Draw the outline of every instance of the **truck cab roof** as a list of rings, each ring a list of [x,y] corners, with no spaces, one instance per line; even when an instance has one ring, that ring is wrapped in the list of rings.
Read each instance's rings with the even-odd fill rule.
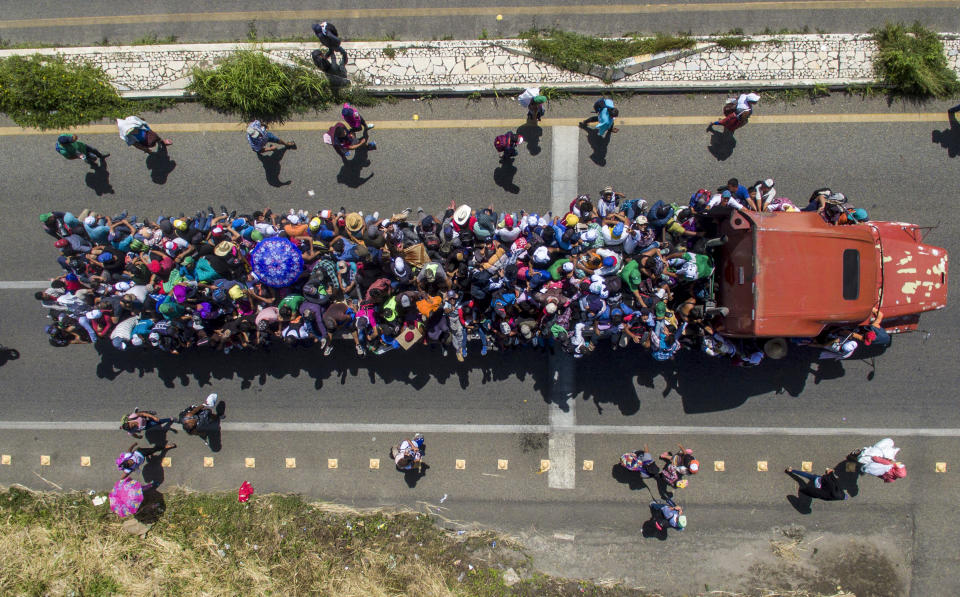
[[[916,317],[922,311],[939,308],[946,304],[946,250],[921,244],[916,225],[882,222],[839,226],[826,223],[816,212],[762,213],[732,210],[720,223],[719,230],[729,238],[718,252],[718,304],[730,309],[724,320],[725,334],[735,337],[816,337],[827,325],[859,325],[868,321],[873,307],[880,306],[887,318]],[[914,264],[915,268],[888,265],[903,261],[902,265]]]

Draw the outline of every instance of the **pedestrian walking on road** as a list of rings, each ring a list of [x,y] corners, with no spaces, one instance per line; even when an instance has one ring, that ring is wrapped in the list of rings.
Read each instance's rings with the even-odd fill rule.
[[[526,88],[518,97],[518,101],[523,107],[527,108],[527,120],[531,120],[540,121],[545,113],[545,105],[548,99],[541,94],[539,88]]]
[[[901,448],[895,447],[893,439],[884,438],[873,445],[856,450],[847,458],[858,461],[860,474],[867,474],[880,478],[885,482],[890,483],[900,478],[904,478],[907,473],[906,466],[901,462],[895,460]]]
[[[159,418],[155,411],[142,411],[136,407],[132,413],[123,417],[121,425],[121,429],[125,431],[131,436],[141,440],[142,436],[141,433],[156,426],[161,426],[163,431],[171,430],[176,434],[176,430],[169,429],[173,422],[173,418]]]
[[[145,464],[148,459],[154,458],[158,455],[162,458],[168,450],[176,448],[176,444],[168,443],[162,447],[140,448],[135,442],[128,450],[120,455],[115,461],[119,471],[123,473],[120,479],[125,479],[138,470]]]
[[[281,139],[271,132],[267,130],[267,126],[263,124],[258,120],[254,120],[246,127],[246,134],[248,142],[252,150],[260,154],[289,148],[296,149],[296,143],[286,141]]]
[[[163,139],[155,132],[150,127],[144,120],[136,116],[130,116],[123,119],[117,119],[117,123],[120,136],[128,145],[133,146],[147,153],[153,153],[153,148],[159,145],[158,151],[162,150],[165,151],[167,146],[172,145],[172,140],[168,139]]]
[[[222,407],[218,407],[219,399],[217,393],[211,393],[202,405],[192,405],[182,410],[178,416],[178,421],[186,433],[200,437],[206,445],[210,446],[210,436],[218,431],[221,418],[225,416],[222,412]]]
[[[723,108],[724,117],[722,119],[715,121],[708,126],[708,132],[713,126],[722,125],[726,131],[731,133],[737,129],[747,124],[749,118],[752,114],[755,104],[760,101],[760,96],[754,93],[741,94],[738,98],[732,98],[728,99]]]
[[[80,159],[89,164],[94,168],[97,168],[97,159],[100,163],[100,168],[106,167],[105,158],[109,157],[110,153],[104,154],[86,143],[79,141],[77,135],[73,134],[59,134],[55,148],[65,159]]]
[[[803,471],[796,470],[791,467],[787,467],[784,472],[801,483],[800,493],[811,498],[821,499],[826,501],[845,500],[850,496],[842,488],[833,468],[827,468],[822,475],[817,475]]]
[[[508,131],[503,134],[497,136],[494,140],[494,146],[498,153],[502,153],[501,160],[506,161],[511,160],[518,155],[517,147],[524,142],[523,137],[512,131]]]
[[[362,132],[365,137],[368,130],[375,128],[374,124],[366,122],[357,109],[348,103],[344,103],[342,107],[341,114],[351,133]]]
[[[422,434],[417,433],[410,439],[404,439],[397,445],[391,448],[390,455],[394,462],[398,470],[409,471],[422,466],[422,459],[424,452],[424,438]]]
[[[341,56],[340,66],[345,66],[348,61],[347,55],[341,44],[341,40],[335,25],[326,21],[312,25],[312,29],[320,41],[327,49],[324,58],[330,60],[333,56],[334,52],[338,52]],[[331,62],[337,64],[335,57]]]
[[[619,129],[614,126],[614,119],[619,115],[619,111],[614,105],[613,100],[608,98],[602,98],[595,101],[593,106],[593,110],[597,115],[584,120],[579,123],[582,128],[587,128],[588,124],[596,122],[595,132],[600,136],[604,136],[610,133],[616,133]]]
[[[378,147],[375,142],[371,141],[366,133],[358,140],[345,124],[339,122],[334,125],[324,134],[323,138],[325,143],[332,145],[336,152],[344,159],[351,157],[353,151],[364,147],[369,150],[374,150]]]
[[[682,507],[676,504],[668,498],[665,503],[654,501],[650,502],[650,509],[653,516],[653,520],[657,530],[662,531],[668,527],[672,528],[678,531],[683,531],[687,525],[687,519],[683,512]]]

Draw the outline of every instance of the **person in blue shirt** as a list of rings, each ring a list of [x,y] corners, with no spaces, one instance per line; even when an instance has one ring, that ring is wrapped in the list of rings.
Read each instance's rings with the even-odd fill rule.
[[[728,180],[726,189],[729,190],[732,195],[742,203],[745,204],[749,198],[749,192],[746,186],[740,184],[737,178],[732,178]]]
[[[259,153],[272,152],[276,150],[289,148],[296,149],[296,144],[293,142],[288,142],[278,137],[267,129],[266,125],[262,124],[260,120],[255,120],[248,125],[246,130],[246,134],[249,145],[253,151]]]
[[[596,101],[593,107],[594,111],[597,115],[580,122],[580,126],[584,128],[591,122],[596,122],[597,124],[595,129],[598,135],[604,136],[610,133],[614,133],[618,132],[618,128],[614,126],[614,120],[619,114],[618,109],[614,107],[614,102],[608,98],[601,98]]]

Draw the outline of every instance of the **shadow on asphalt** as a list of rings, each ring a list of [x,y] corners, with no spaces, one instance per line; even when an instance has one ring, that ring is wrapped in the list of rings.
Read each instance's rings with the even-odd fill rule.
[[[719,161],[724,161],[731,156],[737,143],[733,133],[721,127],[719,130],[711,128],[707,129],[711,132],[711,139],[707,150]]]
[[[529,120],[517,129],[517,134],[523,137],[527,145],[527,150],[532,157],[542,152],[540,141],[543,131],[540,125],[536,121]]]
[[[176,161],[171,160],[167,147],[160,143],[158,149],[146,157],[146,165],[151,174],[151,180],[156,184],[162,185],[166,183],[169,175],[176,168]]]
[[[279,187],[291,184],[290,180],[284,182],[280,180],[281,166],[281,162],[286,152],[287,148],[282,146],[280,148],[273,151],[268,155],[259,152],[257,156],[264,169],[266,181],[273,187]]]
[[[533,380],[533,389],[546,402],[562,400],[567,407],[565,393],[553,391],[548,354],[535,350],[525,351],[520,359],[515,352],[493,352],[482,358],[475,349],[463,364],[441,356],[439,351],[419,347],[407,352],[397,350],[375,357],[358,358],[350,342],[337,341],[332,355],[318,360],[319,349],[276,347],[269,351],[233,351],[229,355],[199,350],[178,356],[142,350],[117,351],[101,340],[95,347],[102,358],[97,368],[98,377],[114,381],[125,373],[156,374],[168,388],[210,385],[222,379],[240,379],[244,389],[287,377],[312,379],[318,391],[328,384],[345,386],[352,378],[367,376],[371,383],[402,383],[421,391],[430,384],[455,384],[465,390],[471,383],[471,374],[481,373],[480,385],[510,379]],[[664,400],[674,394],[681,396],[685,413],[707,413],[733,409],[745,403],[750,397],[771,392],[799,397],[810,379],[815,384],[845,376],[842,361],[817,361],[818,351],[800,347],[792,348],[789,356],[781,361],[766,360],[755,368],[734,367],[728,359],[711,358],[701,353],[683,353],[673,362],[657,362],[639,350],[614,350],[603,344],[592,353],[576,361],[558,353],[561,367],[576,367],[571,395],[593,402],[599,413],[611,406],[624,415],[636,414],[641,406],[641,395],[653,401],[656,378],[666,379],[666,388],[659,393]]]
[[[960,123],[958,121],[956,112],[948,111],[948,118],[950,127],[941,131],[937,130],[932,131],[932,142],[938,144],[948,152],[948,157],[954,158],[960,155]]]
[[[372,164],[368,156],[369,150],[365,144],[355,150],[352,158],[342,158],[342,166],[337,176],[338,183],[343,184],[351,188],[358,188],[375,175],[372,173],[365,177],[362,176],[362,169]]]
[[[514,163],[514,158],[500,158],[499,165],[494,171],[493,176],[495,183],[506,191],[513,194],[519,194],[520,188],[514,183],[514,178],[518,170]]]
[[[606,165],[606,161],[610,139],[611,141],[612,130],[610,130],[604,135],[599,135],[593,127],[580,126],[587,131],[587,139],[592,151],[589,157],[594,163],[601,167]]]
[[[109,180],[110,175],[106,166],[99,166],[91,168],[85,177],[85,184],[94,191],[98,197],[107,194],[114,194],[114,190]]]

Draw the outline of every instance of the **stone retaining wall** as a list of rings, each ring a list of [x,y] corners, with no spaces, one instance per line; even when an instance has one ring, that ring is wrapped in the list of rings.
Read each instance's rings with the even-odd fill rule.
[[[427,93],[499,89],[510,90],[531,85],[583,88],[603,88],[608,86],[597,77],[564,70],[524,55],[522,40],[470,40],[466,41],[347,43],[343,44],[351,59],[347,69],[353,79],[377,92],[391,93],[408,92]],[[679,56],[612,83],[611,88],[762,87],[814,84],[840,85],[873,81],[872,57],[877,48],[868,35],[825,35],[753,36],[754,44],[746,48],[729,50],[707,43],[693,55]],[[133,46],[44,49],[36,50],[0,50],[0,55],[59,54],[72,61],[89,61],[102,68],[124,95],[180,95],[189,82],[189,72],[194,65],[211,65],[237,49],[255,47],[248,44],[193,44],[185,45]],[[254,46],[279,59],[310,61],[310,52],[318,46],[311,43],[267,43]],[[950,66],[960,73],[960,39],[955,35],[943,36]],[[710,42],[710,38],[696,38],[701,42]]]

